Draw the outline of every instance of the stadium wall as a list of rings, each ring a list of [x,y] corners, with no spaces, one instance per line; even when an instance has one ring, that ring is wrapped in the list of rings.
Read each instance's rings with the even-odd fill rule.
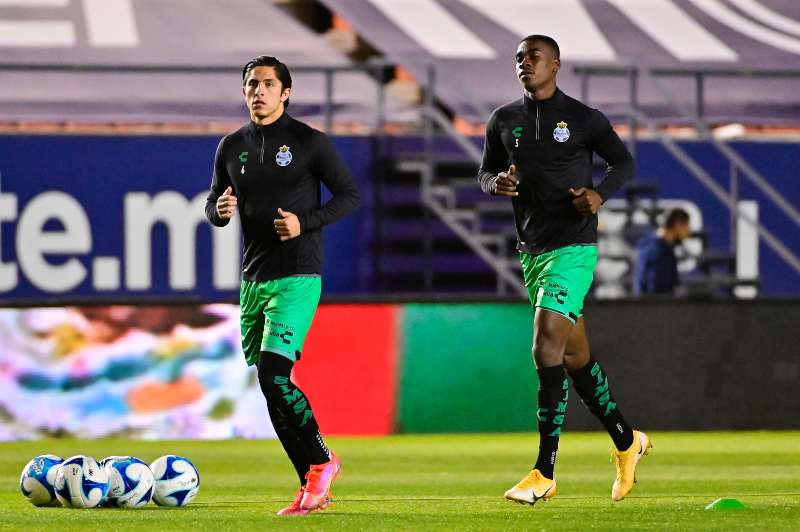
[[[218,230],[205,221],[204,206],[211,180],[213,160],[220,137],[196,136],[0,136],[0,224],[2,251],[0,258],[0,300],[13,301],[27,300],[48,301],[143,299],[160,301],[180,299],[189,302],[238,301],[241,257],[240,230],[238,221]],[[338,152],[354,176],[365,200],[363,207],[325,230],[324,253],[329,260],[324,281],[326,294],[368,292],[372,287],[369,266],[371,237],[370,210],[373,140],[367,137],[339,137],[334,140]]]
[[[203,218],[203,203],[210,181],[213,158],[219,138],[207,136],[112,136],[0,135],[0,302],[51,301],[57,304],[78,300],[183,300],[189,302],[236,301],[239,283],[239,229],[236,223],[213,231]],[[324,286],[326,294],[368,294],[376,292],[374,244],[373,171],[377,142],[372,137],[335,137],[336,148],[355,177],[362,191],[362,209],[326,229]],[[728,249],[730,215],[724,207],[706,191],[656,142],[642,141],[638,146],[638,177],[658,183],[662,197],[688,200],[698,205],[713,247]],[[768,178],[790,204],[800,205],[800,180],[795,179],[798,143],[760,142],[733,142],[733,146]],[[762,243],[758,252],[762,295],[800,295],[798,276]],[[793,250],[800,250],[800,233],[790,220],[742,178],[741,197],[759,202],[761,221]],[[708,143],[685,141],[682,145],[727,188],[730,168]],[[401,153],[422,153],[422,139],[400,137],[387,140],[388,149]],[[456,147],[442,145],[437,153],[453,152]]]
[[[232,304],[145,307],[61,307],[0,310],[0,439],[27,439],[53,435],[85,437],[126,436],[156,439],[179,438],[274,437],[253,370],[245,366],[239,343],[238,308]],[[311,400],[322,428],[328,434],[382,435],[390,433],[532,431],[535,427],[536,378],[530,358],[531,313],[527,303],[461,303],[365,304],[323,304],[319,309],[295,376]],[[800,419],[791,413],[800,411],[800,360],[797,349],[800,302],[756,300],[713,302],[621,301],[591,303],[586,312],[593,352],[603,361],[619,404],[632,424],[656,430],[800,429]],[[572,392],[566,427],[572,430],[596,430],[598,426]]]

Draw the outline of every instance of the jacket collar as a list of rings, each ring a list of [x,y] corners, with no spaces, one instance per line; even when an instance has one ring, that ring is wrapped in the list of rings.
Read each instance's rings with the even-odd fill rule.
[[[250,125],[253,131],[262,133],[266,135],[280,131],[286,128],[289,122],[290,118],[287,112],[286,111],[273,123],[266,125],[259,125],[251,120]]]
[[[565,94],[557,87],[556,90],[550,98],[542,100],[535,100],[523,94],[523,100],[524,106],[528,109],[536,110],[537,105],[540,109],[544,109],[559,105],[564,101]]]

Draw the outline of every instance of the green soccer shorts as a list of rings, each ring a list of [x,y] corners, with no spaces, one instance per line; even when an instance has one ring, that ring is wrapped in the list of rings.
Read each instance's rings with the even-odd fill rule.
[[[321,278],[317,276],[294,276],[266,281],[242,281],[240,292],[240,320],[243,351],[248,365],[257,363],[261,351],[268,351],[276,353],[295,361],[299,359],[307,333],[310,327],[319,302],[321,291]]]
[[[597,262],[597,247],[593,245],[574,245],[556,249],[545,253],[535,255],[520,253],[524,279],[532,306],[549,310],[564,316],[574,324],[583,313],[583,302],[592,282],[594,269]]]

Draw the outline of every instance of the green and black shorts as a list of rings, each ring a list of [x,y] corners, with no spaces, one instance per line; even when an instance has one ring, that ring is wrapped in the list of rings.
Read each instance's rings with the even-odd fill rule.
[[[555,312],[564,316],[574,324],[583,313],[583,302],[592,282],[594,270],[597,262],[597,247],[593,245],[574,245],[560,248],[540,254],[534,255],[526,253],[520,253],[524,279],[532,306]]]
[[[294,276],[265,281],[242,281],[240,292],[240,318],[242,345],[248,366],[257,363],[261,351],[268,351],[276,353],[295,361],[300,357],[305,339],[317,308],[321,292],[321,278],[317,275],[312,276]]]

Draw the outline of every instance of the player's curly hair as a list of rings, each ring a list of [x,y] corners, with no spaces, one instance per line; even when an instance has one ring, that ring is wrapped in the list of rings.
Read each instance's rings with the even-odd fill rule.
[[[282,84],[282,89],[292,88],[292,80],[291,75],[287,66],[274,56],[261,55],[249,60],[244,66],[242,72],[242,78],[243,86],[246,81],[248,74],[253,68],[260,66],[273,67],[276,73],[277,78]],[[284,108],[289,107],[289,99],[287,98],[284,103]]]

